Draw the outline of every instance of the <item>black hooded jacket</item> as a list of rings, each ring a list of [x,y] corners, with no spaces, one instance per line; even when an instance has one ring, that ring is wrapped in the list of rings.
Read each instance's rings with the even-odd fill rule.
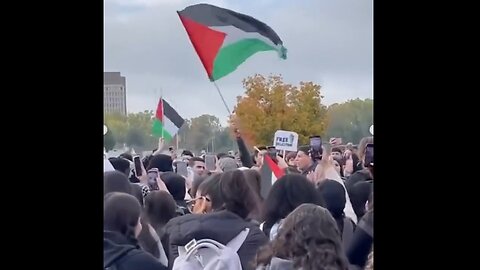
[[[104,231],[104,269],[129,270],[135,270],[139,269],[146,270],[166,270],[168,267],[163,266],[159,261],[149,254],[139,249],[133,244],[128,241],[127,238],[119,233],[110,231]]]
[[[195,214],[178,217],[171,220],[166,226],[166,233],[169,237],[170,246],[169,267],[171,270],[175,258],[178,257],[178,246],[184,246],[193,239],[211,239],[225,245],[243,230],[248,227],[250,231],[244,243],[238,251],[243,270],[255,269],[252,263],[259,247],[267,243],[268,240],[263,232],[254,224],[244,220],[236,214],[226,210],[216,212],[202,215]]]
[[[362,269],[364,268],[366,264],[368,259],[368,255],[372,249],[374,236],[373,235],[373,210],[371,210],[365,214],[365,215],[359,222],[357,228],[354,233],[351,242],[349,246],[346,250],[346,254],[350,263],[359,267]]]

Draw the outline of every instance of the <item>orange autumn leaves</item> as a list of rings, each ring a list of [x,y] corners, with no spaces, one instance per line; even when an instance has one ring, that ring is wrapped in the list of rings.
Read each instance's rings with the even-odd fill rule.
[[[243,137],[249,145],[271,145],[275,131],[280,129],[294,131],[299,134],[299,144],[308,144],[308,137],[312,135],[323,135],[326,127],[327,108],[321,102],[320,86],[311,82],[301,82],[299,86],[296,86],[284,83],[281,76],[273,75],[266,77],[257,74],[251,77],[246,78],[243,82],[245,93],[242,97],[237,97],[237,105],[230,121],[238,127]]]

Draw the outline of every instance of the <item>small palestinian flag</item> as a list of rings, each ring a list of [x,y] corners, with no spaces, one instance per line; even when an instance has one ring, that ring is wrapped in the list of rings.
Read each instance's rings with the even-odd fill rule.
[[[156,112],[155,118],[153,124],[152,130],[152,134],[157,137],[161,137],[165,139],[165,141],[171,141],[174,136],[178,133],[178,131],[184,123],[186,121],[170,106],[171,105],[162,98],[160,98]]]
[[[177,12],[195,49],[211,81],[217,80],[227,75],[232,72],[248,58],[254,54],[261,51],[277,51],[280,58],[286,59],[286,49],[283,45],[282,41],[272,28],[255,18],[226,9],[207,4],[198,4],[187,7],[182,11]]]
[[[264,155],[264,162],[262,167],[260,171],[261,177],[261,194],[264,199],[266,198],[271,187],[278,178],[280,178],[285,175],[285,171],[280,168],[272,159],[268,154]]]

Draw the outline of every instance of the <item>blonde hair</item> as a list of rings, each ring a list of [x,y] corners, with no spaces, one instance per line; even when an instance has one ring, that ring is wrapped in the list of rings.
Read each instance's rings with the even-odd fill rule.
[[[369,136],[371,137],[366,137],[362,138],[358,146],[357,156],[359,157],[359,160],[363,162],[365,149],[367,144],[372,144],[374,143],[373,138],[373,136]]]

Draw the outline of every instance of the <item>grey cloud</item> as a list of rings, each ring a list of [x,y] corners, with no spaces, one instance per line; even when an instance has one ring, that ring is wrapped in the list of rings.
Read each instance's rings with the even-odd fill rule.
[[[251,15],[267,23],[279,34],[288,50],[288,59],[283,61],[273,52],[260,53],[247,60],[238,70],[217,82],[232,110],[238,95],[243,94],[242,79],[256,73],[264,74],[281,73],[287,82],[296,84],[300,81],[313,81],[321,84],[325,103],[341,102],[348,99],[372,97],[372,0],[339,0],[337,1],[284,1],[279,4],[272,4],[267,10],[265,1],[258,6],[252,1],[242,9],[239,2],[228,2],[224,7]],[[157,99],[152,89],[163,89],[163,94],[179,112],[182,116],[191,117],[206,113],[213,114],[225,119],[227,113],[213,85],[208,81],[206,73],[187,36],[179,20],[175,11],[182,9],[187,5],[185,1],[161,1],[156,5],[143,9],[137,6],[127,12],[125,6],[115,6],[115,2],[107,1],[105,9],[105,71],[120,71],[127,77],[127,102],[129,111],[141,111],[145,109],[155,109]],[[255,12],[260,5],[262,12]]]

